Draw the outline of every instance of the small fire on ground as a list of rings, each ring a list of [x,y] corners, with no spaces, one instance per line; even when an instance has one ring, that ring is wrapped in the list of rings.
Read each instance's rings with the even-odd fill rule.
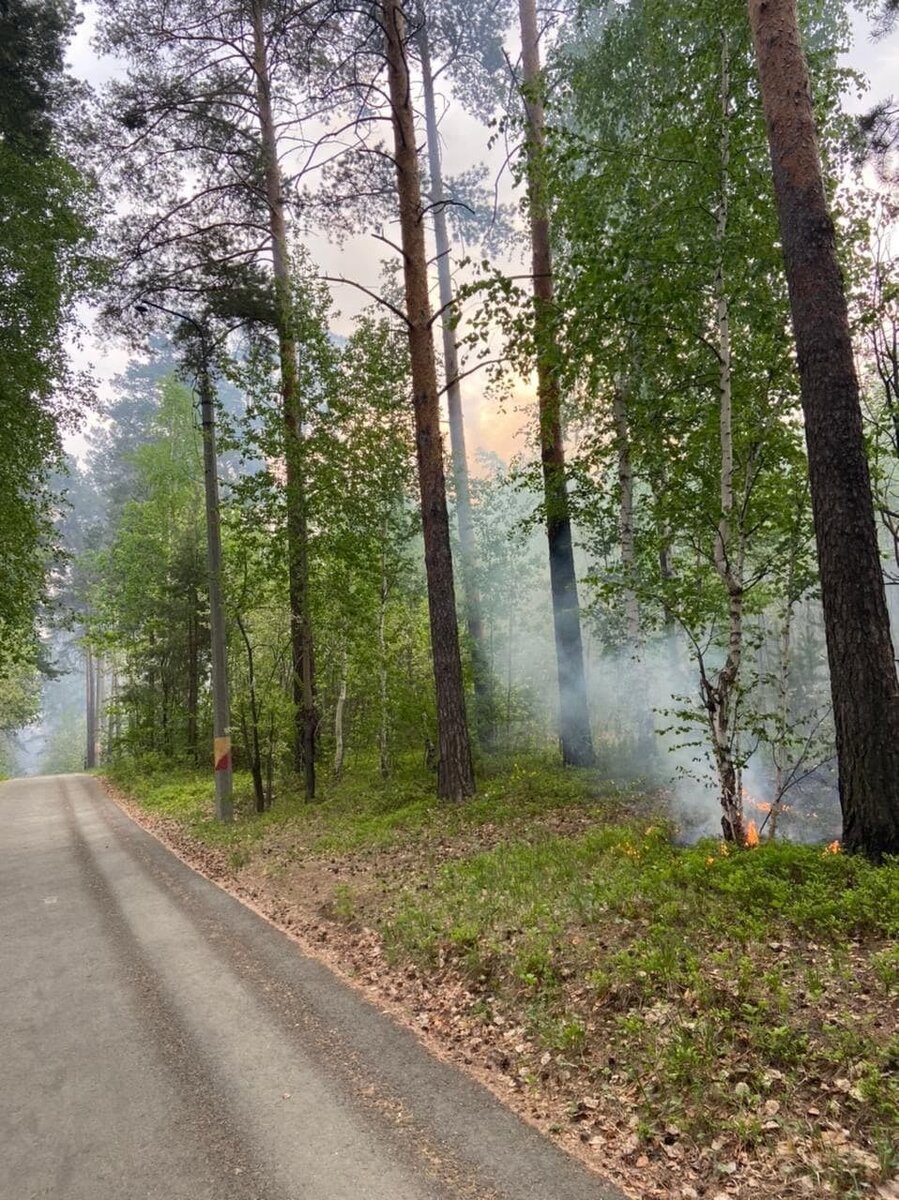
[[[754,796],[743,786],[742,797],[744,810],[749,809],[766,816],[771,813],[774,806],[769,802],[760,799]],[[749,819],[745,826],[744,839],[744,845],[748,848],[759,846],[761,839],[761,834],[759,825],[755,819]],[[842,848],[840,841],[836,839],[824,847],[824,854],[839,854]],[[782,803],[777,806],[777,813],[791,813],[791,807]]]

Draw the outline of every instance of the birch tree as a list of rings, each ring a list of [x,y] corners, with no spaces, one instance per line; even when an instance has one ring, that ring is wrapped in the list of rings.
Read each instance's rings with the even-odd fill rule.
[[[595,576],[626,608],[625,626],[633,630],[635,587],[646,632],[678,622],[696,665],[696,692],[673,703],[681,733],[703,730],[717,780],[725,836],[740,842],[744,836],[740,771],[762,721],[753,711],[758,674],[746,655],[746,639],[764,608],[789,587],[790,573],[807,551],[791,534],[803,465],[795,417],[798,400],[785,325],[788,298],[778,262],[776,216],[764,190],[766,164],[758,149],[762,119],[753,97],[752,63],[738,6],[709,6],[698,0],[687,15],[654,3],[627,10],[605,9],[594,41],[559,50],[560,116],[551,123],[551,179],[560,245],[559,295],[568,318],[562,330],[569,385],[583,401],[584,455],[576,465],[603,488],[614,470],[619,484],[604,503],[586,505],[584,521],[598,512],[606,523],[605,543],[617,534],[620,570],[596,569]],[[829,11],[818,18],[819,42],[832,65],[840,32]]]

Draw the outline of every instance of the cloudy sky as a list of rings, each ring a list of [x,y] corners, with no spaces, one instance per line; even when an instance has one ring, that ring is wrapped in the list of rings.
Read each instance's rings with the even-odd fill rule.
[[[859,113],[894,90],[899,33],[875,43],[870,36],[870,20],[858,13],[853,13],[854,45],[846,61],[866,77],[868,85],[865,93],[847,97],[847,108]],[[449,110],[441,126],[444,143],[444,169],[449,176],[481,161],[498,170],[505,154],[502,147],[487,148],[487,131],[457,106]],[[523,415],[515,411],[498,412],[491,406],[480,402],[477,376],[468,383],[466,413],[469,453],[485,448],[507,456],[519,443]],[[323,238],[311,239],[309,249],[324,275],[347,275],[376,289],[385,247],[370,237],[359,236],[339,247]],[[92,45],[95,23],[92,5],[81,5],[84,18],[69,51],[71,72],[97,89],[121,69],[115,61],[98,56]],[[127,364],[128,354],[123,348],[89,338],[72,354],[79,366],[89,366],[102,388]],[[354,315],[367,301],[363,295],[346,286],[334,287],[334,298],[341,315],[334,321],[337,332],[348,332]],[[72,437],[67,448],[77,456],[83,454],[84,444],[82,437]],[[529,388],[521,387],[521,403],[526,404],[530,397]],[[509,197],[510,183],[506,177],[504,199]]]

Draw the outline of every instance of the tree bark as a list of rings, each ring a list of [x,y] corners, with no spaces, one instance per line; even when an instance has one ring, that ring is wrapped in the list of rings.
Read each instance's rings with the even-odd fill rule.
[[[461,575],[466,623],[471,649],[476,725],[480,742],[485,750],[493,747],[496,736],[491,674],[485,644],[480,595],[476,577],[476,551],[458,359],[454,328],[453,289],[450,259],[451,246],[446,217],[446,194],[443,181],[435,97],[426,16],[422,15],[417,41],[422,73],[430,182],[430,199],[437,257],[438,285],[453,479],[459,540]]]
[[[619,547],[624,584],[625,630],[628,641],[634,646],[639,645],[641,638],[641,624],[639,600],[633,584],[636,557],[635,546],[633,468],[631,460],[627,397],[627,388],[624,380],[618,380],[615,385],[612,402],[617,454],[619,489],[619,504],[618,519]]]
[[[386,563],[386,541],[387,533],[386,522],[383,534],[385,540],[382,555],[381,583],[379,597],[378,630],[379,721],[378,728],[379,769],[381,777],[386,779],[390,772],[389,738],[388,685],[386,633],[387,603],[389,592]]]
[[[827,205],[807,67],[803,52],[794,0],[749,0],[749,11],[760,78],[799,367],[834,714],[845,847],[879,860],[884,854],[899,854],[899,686],[886,604],[843,279],[836,254],[834,228]]]
[[[216,818],[229,823],[233,818],[233,771],[230,720],[230,701],[228,677],[227,636],[223,591],[223,582],[213,383],[210,371],[210,353],[206,334],[201,333],[201,366],[199,380],[202,426],[210,628],[213,706],[213,759]]]
[[[249,754],[255,801],[255,812],[262,813],[269,807],[270,795],[263,784],[262,759],[259,732],[259,709],[255,670],[255,658],[251,641],[241,614],[236,611],[235,619],[244,644],[247,663],[248,694],[250,709],[250,724],[248,729],[245,716],[242,709],[242,721],[244,742]]]
[[[400,0],[383,0],[378,13],[385,39],[394,141],[413,392],[417,458],[421,500],[433,665],[436,689],[439,752],[437,796],[449,801],[460,801],[474,793],[474,779],[467,722],[455,600],[437,384],[428,283],[418,152],[405,41],[405,25]]]
[[[90,646],[85,646],[85,686],[86,720],[85,766],[88,770],[96,767],[96,722],[97,718],[95,698],[95,686],[94,682],[95,662]]]
[[[258,0],[252,6],[257,105],[272,251],[285,444],[289,597],[291,619],[292,685],[296,716],[294,758],[296,769],[303,774],[306,800],[315,799],[315,750],[317,723],[312,632],[309,616],[309,581],[307,507],[303,466],[303,406],[300,394],[290,259],[282,179],[278,156],[277,133],[273,113],[263,6]]]
[[[347,695],[347,653],[345,648],[341,656],[341,671],[338,695],[335,710],[335,745],[334,774],[336,778],[340,778],[343,770],[345,749],[344,738],[344,713]]]
[[[563,760],[567,765],[588,766],[595,762],[588,710],[577,584],[574,561],[561,420],[561,396],[557,369],[558,349],[554,333],[553,275],[548,212],[543,180],[544,112],[539,93],[542,79],[539,51],[539,37],[534,0],[519,0],[525,109],[527,126],[527,175],[532,257],[537,382],[541,453],[544,485],[554,628],[560,698],[560,736]]]
[[[199,600],[196,589],[192,586],[190,592],[188,619],[187,704],[187,743],[188,755],[192,762],[198,763],[198,710],[199,688]]]
[[[714,754],[719,780],[719,796],[723,812],[722,828],[725,839],[741,844],[745,839],[742,792],[736,760],[735,702],[743,653],[743,582],[745,547],[745,532],[742,512],[736,515],[737,525],[735,530],[732,363],[729,301],[724,268],[725,239],[727,234],[730,146],[730,57],[727,34],[722,31],[719,94],[721,125],[719,144],[720,187],[715,233],[718,255],[714,287],[716,303],[716,347],[719,365],[720,518],[714,546],[714,563],[726,592],[728,613],[728,644],[724,663],[713,682],[704,676],[702,684],[714,746]]]

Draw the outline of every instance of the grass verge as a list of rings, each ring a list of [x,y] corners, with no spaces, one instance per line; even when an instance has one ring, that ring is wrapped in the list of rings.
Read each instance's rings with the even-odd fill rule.
[[[317,914],[344,938],[346,960],[408,1006],[422,1026],[482,1070],[516,1103],[643,1196],[891,1196],[899,1165],[899,863],[879,867],[820,847],[777,844],[736,852],[715,841],[678,848],[649,800],[581,774],[533,760],[494,764],[475,802],[443,809],[430,798],[431,781],[411,769],[388,781],[354,777],[326,784],[321,804],[282,803],[259,819],[250,813],[247,780],[238,780],[238,820],[226,830],[212,822],[209,782],[194,775],[117,769],[113,781],[146,808],[218,852],[282,913],[302,901],[297,864],[328,863],[328,889]]]

